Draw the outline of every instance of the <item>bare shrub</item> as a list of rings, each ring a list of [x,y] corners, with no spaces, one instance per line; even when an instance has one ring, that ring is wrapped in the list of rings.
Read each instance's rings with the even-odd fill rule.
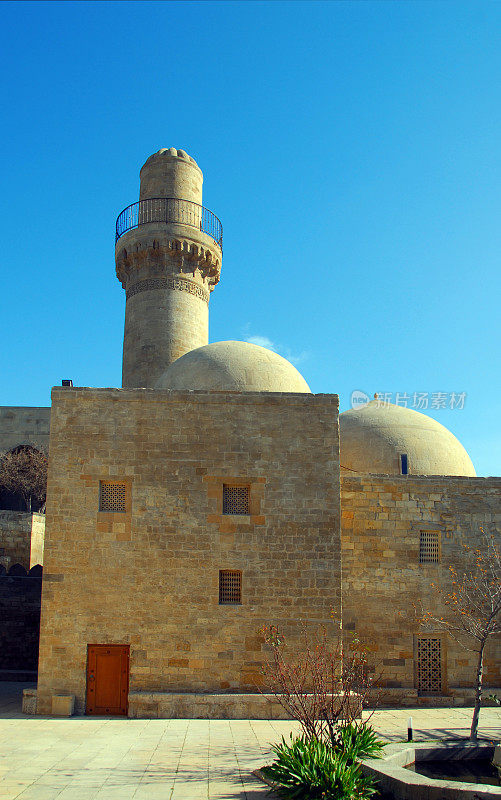
[[[369,649],[356,636],[344,637],[340,626],[336,625],[337,633],[332,639],[325,626],[319,626],[311,632],[304,623],[300,623],[300,646],[294,654],[290,653],[285,638],[275,625],[267,626],[261,631],[270,650],[270,657],[263,667],[264,681],[269,691],[286,711],[290,717],[300,723],[305,737],[335,743],[339,724],[352,725],[360,715],[360,709],[370,700],[374,703],[378,680],[374,676],[368,661]]]
[[[0,488],[5,491],[22,496],[27,511],[31,511],[33,499],[39,506],[41,511],[45,511],[45,505],[47,481],[47,467],[48,461],[47,456],[43,451],[30,446],[22,445],[3,455],[0,460]]]
[[[440,598],[445,609],[445,616],[439,616],[431,611],[425,611],[420,618],[420,622],[424,627],[444,630],[463,647],[477,654],[475,681],[475,702],[470,734],[470,740],[477,740],[479,715],[482,698],[484,647],[491,636],[501,634],[501,570],[500,537],[499,532],[487,533],[481,528],[481,537],[478,549],[462,544],[466,564],[464,570],[458,572],[455,567],[449,565],[450,585],[446,590],[432,584],[435,593]]]

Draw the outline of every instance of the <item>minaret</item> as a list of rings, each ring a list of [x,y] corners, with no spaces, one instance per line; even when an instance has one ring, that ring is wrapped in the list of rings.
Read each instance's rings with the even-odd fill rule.
[[[154,387],[169,364],[187,352],[208,343],[208,305],[210,293],[219,280],[222,256],[222,225],[216,216],[202,206],[202,172],[194,160],[185,151],[171,148],[160,150],[148,158],[140,172],[140,200],[123,210],[117,219],[116,272],[126,293],[126,302],[122,380],[122,387]]]

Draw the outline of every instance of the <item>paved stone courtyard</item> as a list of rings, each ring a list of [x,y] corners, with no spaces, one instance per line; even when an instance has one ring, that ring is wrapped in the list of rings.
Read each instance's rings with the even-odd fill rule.
[[[65,719],[25,716],[20,711],[21,692],[28,684],[0,683],[0,800],[105,800],[202,800],[265,800],[268,790],[250,774],[269,759],[269,744],[294,729],[293,723],[256,720],[134,720],[98,717],[76,717]],[[440,709],[384,710],[374,713],[373,724],[388,740],[406,740],[408,716],[412,714],[417,739],[467,736],[472,709],[444,708]],[[486,708],[481,711],[481,734],[490,739],[501,739],[501,709]]]

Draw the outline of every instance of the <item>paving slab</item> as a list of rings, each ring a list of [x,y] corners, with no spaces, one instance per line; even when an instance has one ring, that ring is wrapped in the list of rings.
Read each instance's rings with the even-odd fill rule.
[[[126,800],[263,800],[270,797],[267,788],[252,775],[252,771],[270,760],[272,743],[299,731],[297,723],[284,721],[246,720],[134,720],[100,717],[49,718],[23,715],[21,711],[22,690],[30,684],[0,683],[0,800]],[[371,723],[387,741],[407,741],[407,719],[412,716],[416,740],[468,737],[472,710],[463,708],[418,709],[386,709],[373,713]],[[481,711],[480,734],[490,740],[501,740],[501,709],[486,708]]]

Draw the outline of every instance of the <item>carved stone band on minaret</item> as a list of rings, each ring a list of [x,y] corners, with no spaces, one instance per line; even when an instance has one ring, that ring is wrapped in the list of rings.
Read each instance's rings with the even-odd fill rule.
[[[209,292],[199,285],[183,278],[172,278],[163,277],[159,278],[153,278],[142,280],[130,286],[126,291],[126,300],[140,292],[158,289],[171,289],[189,292],[208,304],[210,296]]]
[[[221,269],[221,257],[217,247],[205,247],[195,242],[170,238],[161,240],[149,238],[149,241],[134,242],[132,251],[123,247],[116,254],[116,274],[125,290],[128,286],[131,280],[137,280],[139,270],[144,278],[145,270],[149,275],[160,274],[167,274],[172,275],[185,273],[194,275],[197,271],[203,282],[207,284],[208,292],[212,291],[219,281]]]

